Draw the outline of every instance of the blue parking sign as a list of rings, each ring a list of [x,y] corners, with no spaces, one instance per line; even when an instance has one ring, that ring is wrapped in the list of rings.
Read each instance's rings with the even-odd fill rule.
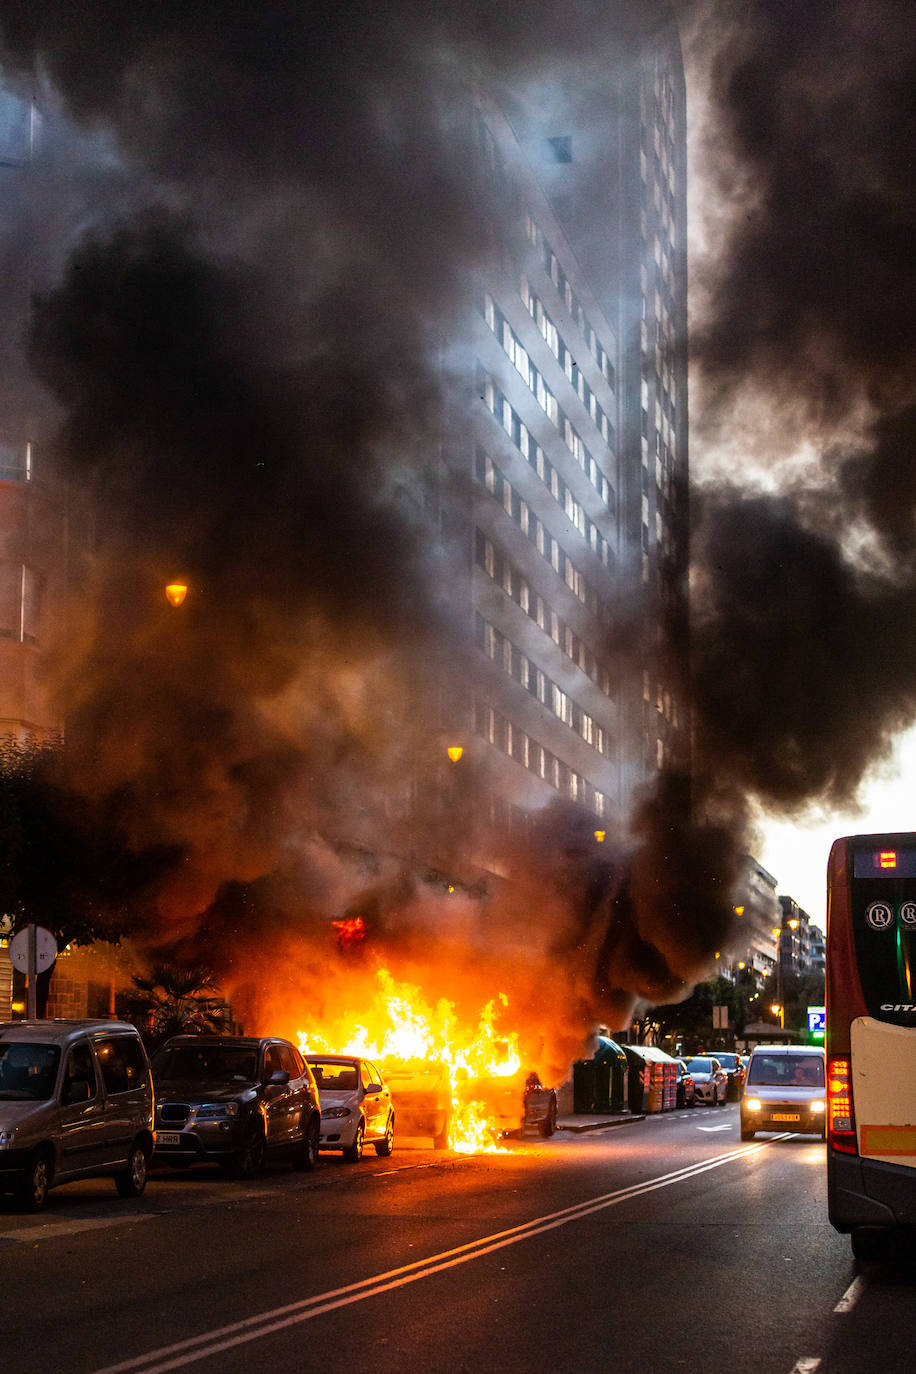
[[[825,1007],[808,1007],[807,1011],[809,1035],[815,1036],[817,1035],[824,1036],[826,1028],[826,1011]]]

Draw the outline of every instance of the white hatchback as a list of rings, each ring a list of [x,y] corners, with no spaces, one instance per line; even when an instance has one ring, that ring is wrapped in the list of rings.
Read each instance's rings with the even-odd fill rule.
[[[368,1059],[358,1056],[310,1053],[304,1056],[316,1079],[321,1109],[320,1150],[341,1150],[346,1162],[356,1163],[361,1159],[364,1145],[372,1143],[378,1156],[390,1156],[394,1140],[394,1112],[389,1088],[378,1068]]]

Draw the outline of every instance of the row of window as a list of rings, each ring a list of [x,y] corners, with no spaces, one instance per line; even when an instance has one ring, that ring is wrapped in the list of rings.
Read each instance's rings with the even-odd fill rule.
[[[498,467],[484,450],[478,448],[476,458],[476,474],[479,481],[493,494],[520,529],[536,544],[539,552],[559,570],[549,549],[552,537],[527,503],[512,486]],[[571,523],[583,535],[592,551],[605,567],[613,565],[613,553],[608,542],[578,502],[549,460],[545,460],[545,470],[542,480]]]
[[[611,697],[611,683],[608,669],[600,665],[594,654],[565,620],[549,607],[540,596],[532,592],[526,580],[503,555],[498,555],[494,546],[481,531],[476,530],[476,562],[550,637],[566,656],[594,682],[606,696]],[[608,610],[603,610],[600,617],[603,624],[608,625],[610,618]]]
[[[479,381],[479,387],[485,404],[518,449],[543,480],[547,462],[546,455],[508,400],[496,386],[488,375],[482,374]],[[561,410],[560,414],[569,428],[563,435],[570,451],[609,510],[613,512],[616,498],[607,478],[575,431],[568,424]]]
[[[613,389],[615,385],[615,376],[613,364],[590,322],[556,255],[537,222],[529,211],[526,216],[526,236],[536,250],[539,258],[571,317],[582,332],[587,346],[598,364],[599,368]]]
[[[491,661],[499,664],[505,672],[599,753],[606,757],[610,755],[610,745],[607,731],[534,663],[523,651],[479,614],[475,612],[475,643]]]
[[[569,349],[558,329],[545,309],[540,298],[532,289],[526,277],[522,276],[520,280],[520,297],[542,336],[570,382],[608,446],[613,450],[616,440],[615,429]]]
[[[565,796],[587,807],[601,818],[606,814],[607,802],[605,795],[546,748],[480,698],[475,698],[475,733]]]

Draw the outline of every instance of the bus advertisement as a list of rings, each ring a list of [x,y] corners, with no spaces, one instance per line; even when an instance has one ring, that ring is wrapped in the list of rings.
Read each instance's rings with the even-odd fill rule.
[[[853,1252],[860,1260],[880,1257],[899,1228],[916,1226],[916,832],[844,837],[833,842],[828,867],[826,1030],[828,1093],[827,1167],[829,1221],[839,1232],[850,1234]]]

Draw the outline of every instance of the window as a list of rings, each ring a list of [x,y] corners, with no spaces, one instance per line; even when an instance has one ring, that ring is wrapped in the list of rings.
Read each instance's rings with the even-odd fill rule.
[[[110,1094],[124,1093],[144,1085],[149,1077],[142,1048],[138,1039],[131,1035],[121,1035],[95,1041],[95,1048],[106,1092]]]
[[[97,1096],[98,1088],[93,1056],[88,1042],[81,1042],[70,1048],[65,1067],[62,1091],[62,1103],[74,1100],[91,1100]],[[73,1097],[74,1086],[84,1082],[89,1086],[89,1097],[82,1099]]]

